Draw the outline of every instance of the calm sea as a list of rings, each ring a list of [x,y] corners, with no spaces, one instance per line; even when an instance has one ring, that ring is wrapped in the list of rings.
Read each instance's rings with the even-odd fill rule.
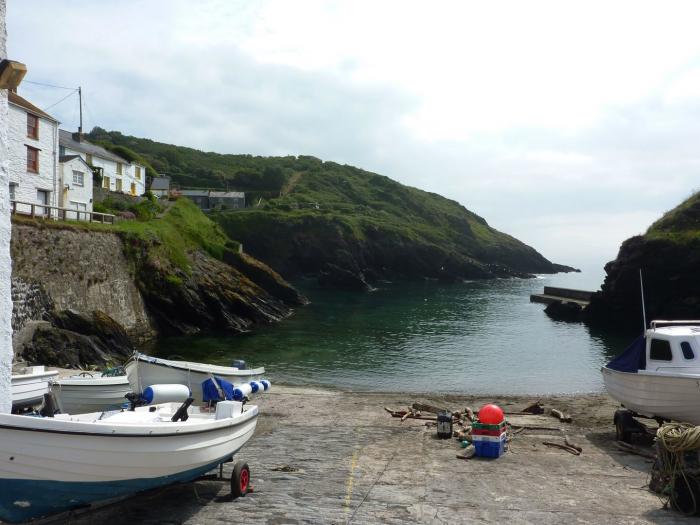
[[[523,394],[592,392],[603,389],[599,369],[612,355],[620,352],[629,341],[628,336],[593,332],[583,324],[551,321],[543,312],[544,306],[528,302],[531,293],[541,293],[544,285],[596,290],[602,282],[604,273],[595,271],[578,274],[562,274],[531,279],[508,279],[447,285],[434,282],[386,284],[373,293],[349,293],[321,290],[307,283],[297,283],[312,301],[311,305],[298,309],[290,319],[245,335],[210,337],[184,337],[161,340],[153,351],[163,357],[177,355],[190,360],[229,365],[233,359],[244,359],[252,366],[265,365],[270,380],[284,383],[333,386],[353,390]]]

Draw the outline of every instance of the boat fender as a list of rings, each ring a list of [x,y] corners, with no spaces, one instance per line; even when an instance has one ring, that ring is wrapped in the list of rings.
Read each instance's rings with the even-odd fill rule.
[[[234,389],[233,393],[233,397],[235,401],[241,401],[245,398],[251,395],[253,390],[250,384],[245,384],[245,383]]]
[[[183,402],[192,395],[191,394],[190,390],[187,386],[179,384],[156,384],[146,388],[141,395],[142,400],[147,404],[155,404],[171,402]]]
[[[252,381],[248,384],[250,384],[252,391],[252,393],[256,393],[263,388],[261,384],[255,381]]]
[[[265,380],[258,381],[263,385],[264,391],[266,391],[270,390],[271,386],[271,385],[270,381],[266,380]]]

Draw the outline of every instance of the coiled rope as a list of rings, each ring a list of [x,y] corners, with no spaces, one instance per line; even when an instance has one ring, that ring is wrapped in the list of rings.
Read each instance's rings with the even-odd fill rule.
[[[676,484],[682,481],[686,485],[691,501],[691,506],[687,509],[683,509],[683,513],[687,515],[693,515],[699,510],[693,487],[687,477],[682,464],[682,454],[687,451],[700,449],[700,426],[696,426],[686,423],[666,423],[657,430],[657,440],[661,446],[658,448],[663,472],[671,484],[671,490],[670,499],[680,511],[680,503],[677,499],[678,491]]]

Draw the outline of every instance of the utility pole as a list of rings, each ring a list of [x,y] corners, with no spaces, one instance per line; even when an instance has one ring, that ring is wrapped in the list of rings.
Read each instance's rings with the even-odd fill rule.
[[[80,118],[79,127],[78,134],[79,132],[79,137],[82,137],[83,120],[82,107],[82,93],[80,85],[78,88],[79,102],[79,112]]]

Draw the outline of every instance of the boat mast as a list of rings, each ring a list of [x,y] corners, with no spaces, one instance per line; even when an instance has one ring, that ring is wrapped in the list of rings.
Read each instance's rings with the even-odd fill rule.
[[[647,327],[645,307],[644,293],[643,282],[642,270],[640,267],[639,272],[640,283],[641,295],[641,300],[643,319],[643,334],[645,334]]]

